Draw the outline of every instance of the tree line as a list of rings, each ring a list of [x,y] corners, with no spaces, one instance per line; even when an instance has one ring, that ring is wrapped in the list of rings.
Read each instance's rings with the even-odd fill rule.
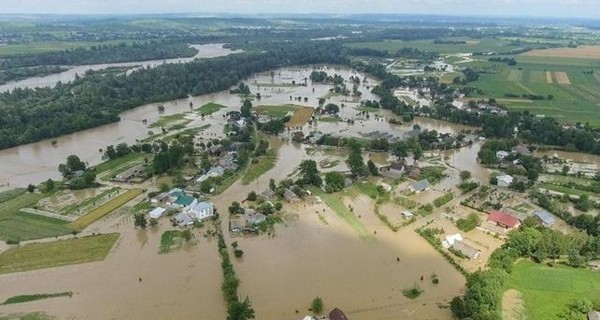
[[[246,53],[211,59],[200,60],[184,64],[169,64],[151,68],[142,68],[127,74],[110,74],[92,71],[70,83],[59,83],[53,88],[20,88],[0,94],[0,149],[2,149],[74,132],[113,122],[119,121],[119,112],[149,103],[160,102],[184,98],[190,95],[199,95],[224,90],[238,83],[243,79],[255,73],[285,66],[323,63],[346,64],[348,59],[342,54],[342,45],[331,43],[298,42],[264,44],[264,50],[259,53]]]

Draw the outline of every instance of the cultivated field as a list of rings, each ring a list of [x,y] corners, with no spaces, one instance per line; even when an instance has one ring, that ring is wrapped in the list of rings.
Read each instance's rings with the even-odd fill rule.
[[[595,301],[598,297],[600,290],[600,273],[585,269],[577,269],[558,265],[554,267],[549,267],[545,265],[537,264],[530,261],[523,261],[516,264],[510,276],[509,283],[509,288],[514,289],[520,292],[524,301],[524,312],[527,319],[557,319],[559,314],[563,311],[567,305],[574,302],[579,299],[585,298]]]
[[[0,203],[0,240],[7,241],[20,241],[50,237],[67,234],[72,231],[65,222],[61,220],[20,212],[21,209],[35,205],[45,195],[34,193],[24,193],[4,202]]]
[[[315,110],[311,107],[300,107],[299,109],[295,111],[289,122],[286,123],[286,126],[291,127],[299,127],[305,125],[310,119],[314,111]]]
[[[571,83],[569,78],[566,72],[556,72],[554,73],[557,83],[559,84],[563,84],[570,85]]]
[[[600,59],[600,46],[583,45],[576,48],[571,48],[567,47],[546,49],[538,50],[534,50],[527,52],[522,55],[526,56],[540,57],[567,58],[575,58],[596,59]]]
[[[110,201],[96,208],[80,218],[71,223],[71,227],[76,230],[82,230],[94,222],[103,217],[109,214],[118,208],[122,206],[144,192],[140,189],[132,189],[116,197]]]
[[[25,271],[53,267],[97,261],[104,260],[119,237],[118,233],[108,234],[50,242],[29,244],[13,248],[6,251],[0,255],[0,274]]]

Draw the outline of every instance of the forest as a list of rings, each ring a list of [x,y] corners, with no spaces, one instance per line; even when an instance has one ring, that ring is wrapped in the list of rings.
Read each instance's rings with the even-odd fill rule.
[[[264,52],[239,54],[214,59],[200,60],[185,64],[168,64],[153,68],[140,69],[128,74],[108,74],[101,72],[90,72],[70,83],[59,83],[54,88],[18,89],[0,94],[0,149],[16,146],[66,134],[109,123],[119,121],[119,113],[145,104],[172,100],[224,90],[238,83],[252,74],[284,66],[323,63],[346,64],[348,59],[342,54],[342,45],[331,43],[299,42],[295,43],[265,44]]]

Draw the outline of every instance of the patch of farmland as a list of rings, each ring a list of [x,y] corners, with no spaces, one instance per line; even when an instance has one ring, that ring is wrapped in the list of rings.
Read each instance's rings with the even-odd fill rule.
[[[546,79],[547,83],[551,84],[553,83],[553,79],[552,74],[550,71],[546,71],[545,76],[546,74]]]
[[[508,75],[508,81],[521,81],[522,77],[522,71],[520,70],[515,69],[511,69]]]
[[[528,72],[528,82],[546,82],[546,76],[543,71],[532,71]]]
[[[554,75],[558,84],[570,85],[571,83],[567,73],[565,72],[554,72]]]
[[[600,59],[600,46],[583,45],[576,48],[566,48],[568,47],[536,50],[532,50],[528,52],[521,54],[525,56],[544,57],[573,58],[596,59]]]

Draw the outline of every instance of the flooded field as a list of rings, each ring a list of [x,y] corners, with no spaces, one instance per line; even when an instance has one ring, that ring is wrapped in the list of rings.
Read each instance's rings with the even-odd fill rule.
[[[241,98],[226,91],[163,103],[148,104],[122,113],[120,122],[110,124],[55,138],[0,151],[0,189],[18,186],[26,186],[31,183],[38,183],[49,178],[59,179],[60,175],[57,170],[58,165],[65,160],[68,155],[75,154],[91,166],[102,162],[102,149],[111,144],[132,143],[148,137],[150,132],[158,132],[160,128],[149,128],[148,124],[155,122],[162,116],[184,113],[191,121],[187,128],[209,126],[201,133],[200,137],[213,138],[222,136],[225,122],[223,115],[231,110],[239,110]],[[328,96],[330,86],[323,84],[310,84],[306,86],[288,86],[293,80],[297,83],[303,82],[315,68],[311,67],[302,68],[284,68],[256,75],[247,80],[253,92],[260,90],[263,99],[253,101],[254,105],[278,105],[291,103],[317,108],[319,98]],[[323,122],[313,125],[304,125],[301,129],[305,134],[316,131],[351,137],[378,130],[401,138],[405,132],[411,131],[416,123],[423,129],[434,130],[445,133],[455,133],[473,128],[428,118],[416,118],[413,122],[401,125],[392,125],[386,120],[393,116],[388,110],[380,110],[378,119],[374,116],[357,121],[353,124],[342,122]],[[357,108],[360,103],[343,96],[331,96],[328,101],[339,105],[344,104],[340,112],[341,119],[353,119],[360,112]],[[195,108],[210,102],[215,102],[229,107],[220,110],[204,118],[190,110],[190,101]],[[337,73],[347,79],[352,75],[365,79],[365,75],[344,67],[330,67],[317,67],[332,74]],[[367,82],[362,82],[360,90],[363,91],[362,99],[376,99],[367,88],[375,84],[375,80],[367,78]],[[302,97],[302,101],[293,102],[290,97]],[[158,105],[163,105],[165,109],[164,114],[158,111]]]

